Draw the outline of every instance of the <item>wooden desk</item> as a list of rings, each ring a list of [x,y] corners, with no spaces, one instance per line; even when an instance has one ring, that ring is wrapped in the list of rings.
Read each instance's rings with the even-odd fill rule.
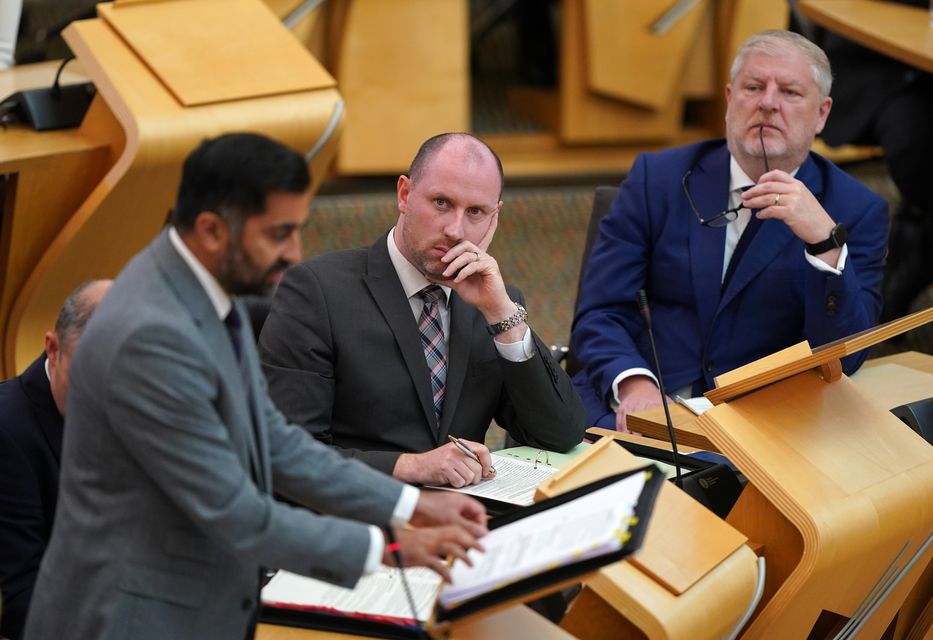
[[[573,640],[574,636],[554,624],[521,604],[497,612],[477,620],[473,620],[454,627],[448,639],[453,640],[485,640],[489,638],[507,637],[511,640]],[[256,640],[352,640],[358,638],[362,640],[361,636],[264,624],[260,624],[257,629]]]
[[[801,12],[816,23],[864,46],[915,67],[933,73],[933,30],[929,26],[929,16],[926,9],[874,0],[799,0],[798,5]]]
[[[933,395],[933,355],[910,351],[867,361],[850,379],[868,396],[889,409]],[[696,422],[696,416],[680,404],[671,404],[669,408],[678,443],[707,450],[716,451],[716,447],[706,436]],[[663,408],[658,407],[633,413],[628,416],[629,428],[649,437],[669,441]]]
[[[225,1],[212,22],[197,19],[208,7],[199,3],[171,2],[126,4],[113,24],[105,18],[73,22],[63,35],[99,91],[78,130],[35,132],[19,126],[0,132],[0,175],[11,176],[0,192],[4,198],[0,239],[0,378],[19,373],[41,352],[44,333],[53,325],[62,301],[75,286],[87,279],[113,276],[159,232],[171,207],[185,157],[202,139],[229,131],[250,130],[269,135],[304,153],[315,150],[310,159],[313,191],[335,155],[343,105],[333,81],[301,47],[295,46],[284,63],[280,46],[284,29],[258,0]],[[171,51],[181,59],[201,60],[205,37],[177,39],[178,30],[192,24],[209,25],[214,38],[231,43],[236,53],[197,74],[202,87],[218,88],[217,101],[204,104],[204,95],[195,96],[197,104],[186,106],[168,90],[165,78],[189,77],[187,67],[161,65],[158,77],[143,55],[147,50]],[[228,58],[261,61],[270,68],[291,68],[289,60],[319,72],[302,80],[307,89],[272,94],[282,88],[260,73],[240,78],[238,65],[225,63]],[[32,68],[18,67],[0,74],[0,90],[51,83],[56,63]],[[239,99],[225,100],[226,76],[250,81],[249,88],[239,84]],[[230,33],[243,33],[243,23],[250,23],[251,39],[229,38]],[[114,9],[101,5],[101,15],[113,17]]]

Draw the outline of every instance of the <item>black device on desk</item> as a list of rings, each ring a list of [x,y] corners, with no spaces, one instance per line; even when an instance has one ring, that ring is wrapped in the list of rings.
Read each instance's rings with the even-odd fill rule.
[[[681,477],[682,490],[721,518],[725,518],[737,500],[748,479],[725,463],[707,460],[688,455],[679,455],[679,461],[685,472]],[[617,444],[638,457],[650,460],[656,460],[670,465],[674,464],[674,456],[671,451],[616,439]]]
[[[925,439],[929,443],[933,444],[933,397],[916,401],[890,409],[892,413]]]
[[[80,125],[97,90],[91,82],[66,85],[60,85],[61,73],[66,65],[74,56],[64,59],[60,66],[50,87],[31,89],[17,92],[0,101],[0,122],[22,122],[28,124],[37,131],[72,128]]]

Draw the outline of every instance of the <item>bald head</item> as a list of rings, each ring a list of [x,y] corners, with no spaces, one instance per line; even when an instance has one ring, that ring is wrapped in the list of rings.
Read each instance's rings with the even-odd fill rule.
[[[497,155],[488,145],[471,134],[460,132],[438,134],[430,138],[423,143],[416,154],[407,173],[412,183],[416,184],[441,150],[455,150],[464,153],[476,163],[494,162],[499,176],[499,198],[501,196],[504,180],[504,174],[501,161]]]
[[[83,331],[93,312],[112,284],[112,280],[92,280],[79,285],[68,297],[63,304],[55,325],[55,333],[63,345],[68,344],[72,347],[74,343]]]

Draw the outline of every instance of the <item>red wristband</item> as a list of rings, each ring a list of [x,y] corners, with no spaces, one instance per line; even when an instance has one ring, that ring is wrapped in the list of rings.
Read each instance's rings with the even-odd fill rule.
[[[396,553],[400,551],[400,545],[397,541],[387,545],[386,548],[390,553]]]

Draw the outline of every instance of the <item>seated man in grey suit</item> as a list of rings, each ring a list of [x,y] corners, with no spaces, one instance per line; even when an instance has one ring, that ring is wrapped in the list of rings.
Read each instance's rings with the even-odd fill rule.
[[[260,351],[272,398],[289,419],[343,452],[407,482],[464,486],[490,474],[490,453],[481,443],[493,418],[520,443],[563,452],[582,441],[583,407],[567,376],[529,326],[521,292],[505,285],[496,261],[488,252],[500,214],[503,177],[500,160],[490,148],[470,134],[442,134],[426,141],[397,185],[398,222],[369,248],[351,249],[317,257],[289,270],[278,289],[260,338]],[[464,438],[480,460],[473,460],[447,441],[449,435]]]
[[[262,291],[276,282],[289,264],[300,259],[300,228],[308,218],[309,176],[303,157],[278,143],[254,134],[230,134],[203,142],[186,160],[171,225],[125,267],[90,322],[72,360],[58,507],[51,540],[41,565],[26,628],[26,638],[238,639],[251,636],[262,567],[282,568],[347,587],[388,558],[381,527],[396,526],[403,562],[427,566],[449,577],[440,551],[462,557],[485,531],[483,506],[460,495],[421,492],[336,453],[285,420],[269,399],[242,304],[231,295]],[[275,494],[315,510],[324,516],[277,500]],[[439,526],[402,530],[407,522]]]
[[[57,500],[63,425],[71,355],[90,316],[111,285],[110,280],[95,280],[80,285],[65,300],[53,330],[45,334],[45,351],[20,375],[0,383],[0,592],[3,598],[3,611],[0,615],[0,637],[18,640],[21,636],[40,563],[51,535]]]

